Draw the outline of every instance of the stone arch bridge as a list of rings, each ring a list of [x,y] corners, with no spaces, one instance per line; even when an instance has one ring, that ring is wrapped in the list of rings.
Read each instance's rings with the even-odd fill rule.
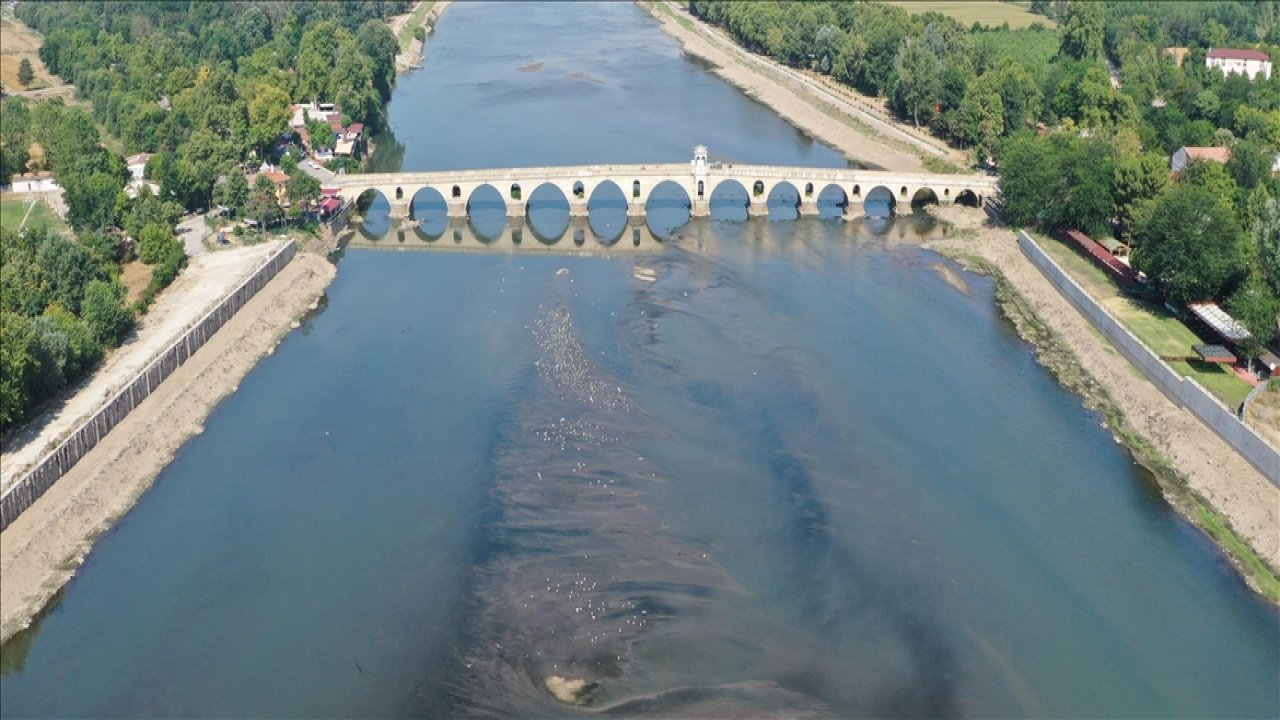
[[[347,203],[370,191],[381,193],[390,204],[393,218],[410,218],[414,196],[427,189],[444,198],[450,218],[467,217],[474,193],[488,185],[505,200],[509,218],[523,217],[534,190],[548,185],[558,190],[569,203],[571,216],[586,216],[589,201],[599,188],[612,184],[627,199],[629,216],[643,216],[649,199],[659,185],[672,184],[684,192],[692,217],[709,215],[711,196],[728,183],[735,183],[746,192],[749,215],[765,215],[771,194],[790,185],[800,214],[817,214],[819,195],[843,208],[846,213],[858,212],[868,197],[882,198],[891,207],[909,205],[915,201],[932,201],[946,206],[957,202],[980,207],[984,199],[998,192],[998,178],[990,175],[909,173],[869,170],[767,166],[707,162],[704,147],[697,148],[693,163],[535,167],[426,172],[337,175],[331,184]]]

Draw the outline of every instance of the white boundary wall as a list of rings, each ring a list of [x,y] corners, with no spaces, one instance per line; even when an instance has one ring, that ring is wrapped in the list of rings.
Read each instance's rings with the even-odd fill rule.
[[[0,497],[0,531],[5,528],[31,505],[147,397],[175,370],[181,366],[296,255],[296,244],[291,240],[276,252],[249,277],[163,352],[81,426]]]
[[[1022,251],[1045,276],[1117,349],[1173,402],[1189,411],[1217,434],[1257,468],[1274,484],[1280,487],[1280,452],[1268,444],[1230,410],[1195,381],[1179,375],[1081,288],[1025,231],[1018,231],[1018,243]]]

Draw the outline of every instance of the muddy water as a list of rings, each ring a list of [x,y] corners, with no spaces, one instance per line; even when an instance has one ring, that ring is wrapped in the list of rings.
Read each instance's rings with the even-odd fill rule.
[[[908,221],[693,222],[655,254],[633,257],[347,251],[325,308],[257,366],[115,530],[104,537],[51,613],[2,650],[4,716],[557,716],[596,713],[636,716],[1276,716],[1280,619],[1245,588],[1207,542],[1170,511],[1095,416],[1057,386],[993,308],[991,281],[950,268],[969,290],[960,293],[909,240],[946,230]],[[450,8],[427,47],[429,70],[404,77],[391,109],[405,169],[682,159],[700,141],[743,161],[835,165],[843,162],[684,59],[641,11],[627,4],[515,7],[460,3]]]

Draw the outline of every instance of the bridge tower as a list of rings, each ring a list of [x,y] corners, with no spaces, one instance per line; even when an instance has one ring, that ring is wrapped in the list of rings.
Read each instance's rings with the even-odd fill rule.
[[[709,214],[710,185],[707,180],[709,168],[707,146],[699,145],[694,148],[694,155],[691,165],[694,178],[691,195],[691,204],[690,213],[692,217],[704,216]]]

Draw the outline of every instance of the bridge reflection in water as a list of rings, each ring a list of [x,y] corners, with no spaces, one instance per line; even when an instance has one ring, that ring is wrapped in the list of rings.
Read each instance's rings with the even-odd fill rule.
[[[621,232],[611,238],[602,238],[594,232],[587,217],[573,217],[563,235],[556,237],[547,237],[536,231],[533,225],[521,218],[513,218],[496,234],[478,232],[471,222],[457,218],[450,219],[441,232],[431,233],[424,229],[425,224],[410,219],[392,220],[389,229],[379,233],[370,231],[386,222],[365,223],[355,219],[339,237],[346,248],[353,249],[428,251],[534,253],[568,255],[642,255],[662,252],[664,244],[642,218],[631,218]]]

